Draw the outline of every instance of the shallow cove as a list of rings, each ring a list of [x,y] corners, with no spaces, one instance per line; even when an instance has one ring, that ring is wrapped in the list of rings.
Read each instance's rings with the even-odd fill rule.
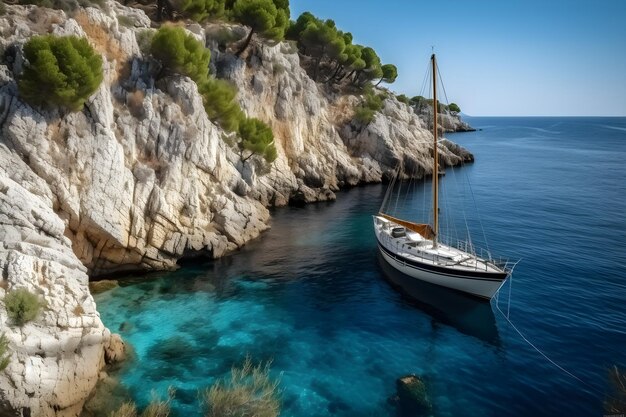
[[[173,410],[180,416],[199,416],[196,390],[210,385],[248,354],[257,360],[273,359],[273,375],[282,374],[283,416],[392,416],[394,410],[387,402],[397,377],[411,372],[427,376],[436,416],[506,416],[601,415],[607,367],[614,363],[625,366],[626,297],[623,268],[626,263],[626,163],[626,119],[494,119],[478,118],[468,120],[481,131],[451,137],[475,153],[477,162],[456,172],[469,176],[492,252],[524,258],[514,274],[512,320],[547,354],[593,386],[593,393],[543,360],[514,333],[491,307],[429,286],[414,289],[422,300],[413,301],[390,286],[378,260],[370,216],[377,211],[386,188],[370,185],[339,194],[337,202],[275,210],[271,230],[233,256],[211,262],[188,265],[178,271],[122,281],[121,287],[95,296],[103,321],[113,331],[117,331],[136,348],[137,360],[118,374],[140,404],[145,404],[154,389],[163,394],[170,385],[178,388]],[[452,210],[460,204],[448,195]],[[481,226],[469,225],[477,235]],[[443,181],[453,181],[450,170]]]

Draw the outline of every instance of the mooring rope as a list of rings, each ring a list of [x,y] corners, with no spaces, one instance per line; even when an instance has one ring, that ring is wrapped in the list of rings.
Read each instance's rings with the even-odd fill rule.
[[[616,400],[615,398],[600,390],[577,376],[560,365],[552,359],[528,339],[517,327],[510,318],[510,307],[511,293],[509,288],[509,297],[507,311],[507,315],[499,308],[499,292],[495,295],[496,302],[495,304],[497,309],[508,323],[525,342],[533,349],[558,369],[572,378],[578,381],[588,388],[591,391],[597,394],[606,396],[606,398]],[[510,279],[510,285],[512,282],[512,273]]]

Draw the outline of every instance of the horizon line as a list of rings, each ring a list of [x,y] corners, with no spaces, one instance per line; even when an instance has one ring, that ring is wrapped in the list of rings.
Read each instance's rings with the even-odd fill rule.
[[[605,118],[626,118],[626,115],[472,115],[465,113],[461,112],[459,116],[470,117],[499,117],[520,118],[525,117],[542,118]]]

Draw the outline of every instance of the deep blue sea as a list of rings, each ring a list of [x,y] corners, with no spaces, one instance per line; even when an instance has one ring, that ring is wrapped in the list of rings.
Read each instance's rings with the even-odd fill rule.
[[[365,186],[338,193],[337,202],[274,210],[271,230],[239,252],[220,260],[185,265],[179,271],[125,279],[118,288],[95,296],[104,323],[134,346],[136,358],[117,374],[139,405],[147,403],[153,390],[163,394],[169,386],[176,387],[175,416],[198,416],[197,390],[209,386],[249,355],[256,360],[273,359],[272,375],[281,378],[282,416],[305,417],[346,416],[394,416],[394,408],[386,402],[395,390],[395,379],[412,372],[426,377],[436,416],[602,416],[609,367],[616,364],[626,368],[626,118],[467,118],[480,131],[447,135],[474,153],[476,162],[454,170],[448,169],[442,180],[449,203],[441,211],[466,211],[471,235],[485,235],[492,253],[521,260],[514,273],[510,307],[511,321],[545,354],[584,381],[585,385],[555,367],[523,341],[495,308],[495,300],[488,304],[430,286],[409,287],[411,297],[395,288],[396,278],[379,261],[370,219],[380,206],[386,185]],[[403,198],[417,210],[423,206],[420,195],[429,190],[429,182],[414,183]],[[453,192],[460,179],[469,179],[471,190]],[[506,312],[509,284],[501,290],[500,307]]]

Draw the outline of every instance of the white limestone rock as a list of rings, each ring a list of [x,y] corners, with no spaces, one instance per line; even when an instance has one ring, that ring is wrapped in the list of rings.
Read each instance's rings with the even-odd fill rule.
[[[358,97],[329,94],[306,75],[294,44],[284,42],[268,45],[255,41],[242,60],[226,52],[226,45],[247,35],[246,29],[236,25],[192,25],[186,29],[212,48],[212,69],[238,86],[238,100],[248,116],[263,119],[274,130],[278,159],[270,166],[256,155],[243,163],[237,151],[222,138],[229,136],[207,118],[196,84],[184,75],[155,80],[158,65],[142,52],[139,40],[152,28],[144,12],[109,1],[105,12],[94,8],[80,9],[69,18],[64,12],[32,6],[7,5],[7,13],[0,17],[0,50],[6,51],[0,65],[0,225],[0,324],[8,336],[13,351],[11,365],[0,377],[0,403],[19,410],[29,409],[32,416],[76,416],[97,380],[105,358],[119,358],[120,341],[103,326],[87,286],[88,276],[127,270],[157,270],[174,268],[181,257],[198,253],[218,257],[241,246],[269,227],[269,206],[332,200],[340,188],[383,179],[402,158],[409,174],[420,177],[432,171],[430,156],[432,137],[409,107],[390,98],[371,124],[364,127],[351,120]],[[78,113],[33,108],[20,100],[16,80],[22,68],[21,46],[34,34],[85,35],[103,58],[104,82]],[[38,319],[20,328],[9,324],[2,299],[7,291],[24,286],[44,299],[48,305]],[[443,160],[450,165],[472,157],[452,143],[442,143]]]

